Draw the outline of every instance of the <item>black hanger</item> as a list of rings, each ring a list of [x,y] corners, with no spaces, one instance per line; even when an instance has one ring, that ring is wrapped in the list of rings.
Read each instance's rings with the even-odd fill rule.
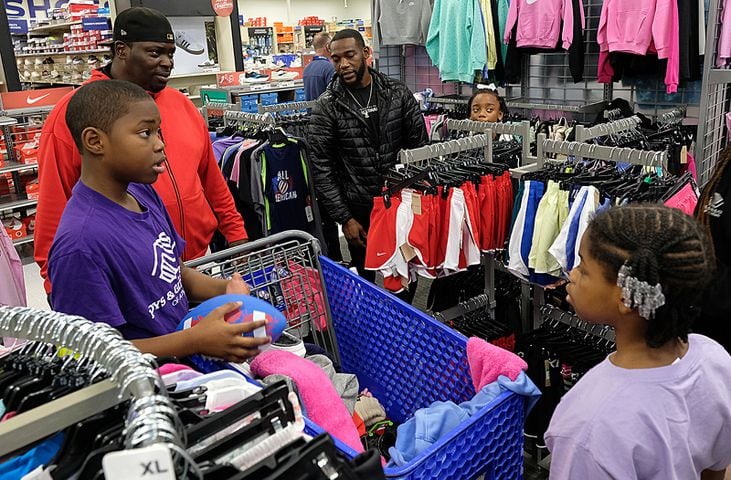
[[[121,406],[117,406],[76,423],[67,429],[63,444],[55,456],[48,464],[57,466],[53,472],[55,478],[69,478],[81,470],[82,466],[89,456],[89,452],[94,449],[94,439],[98,434],[111,428],[123,425],[125,411]]]

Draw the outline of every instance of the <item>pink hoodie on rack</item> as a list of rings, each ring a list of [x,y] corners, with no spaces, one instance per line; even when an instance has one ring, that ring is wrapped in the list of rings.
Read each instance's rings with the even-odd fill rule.
[[[514,27],[517,23],[516,40],[517,47],[528,47],[552,49],[557,47],[563,21],[562,48],[568,50],[573,41],[573,9],[571,0],[513,0],[510,4],[507,17],[504,38],[505,44],[509,43]],[[582,29],[585,25],[583,2],[579,0]]]
[[[608,60],[608,52],[624,52],[639,55],[657,52],[658,58],[668,60],[665,78],[667,93],[676,93],[679,80],[679,25],[677,0],[604,0],[597,35],[597,41],[600,46],[600,55],[598,76],[600,82],[610,83],[613,72]]]

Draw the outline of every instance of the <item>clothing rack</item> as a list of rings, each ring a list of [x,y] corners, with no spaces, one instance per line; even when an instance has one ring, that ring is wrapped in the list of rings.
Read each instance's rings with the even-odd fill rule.
[[[435,313],[434,317],[442,323],[447,323],[454,319],[489,305],[493,308],[495,307],[495,301],[493,298],[492,302],[487,294],[483,293],[464,301],[463,301],[456,305],[440,312]]]
[[[519,122],[480,122],[468,120],[461,120],[447,119],[447,130],[469,131],[486,133],[489,129],[492,133],[512,135],[521,137],[522,146],[521,161],[521,165],[535,162],[536,158],[531,155],[530,135],[531,129],[530,122],[526,120]]]
[[[433,159],[437,159],[443,156],[481,148],[485,148],[485,157],[488,162],[492,157],[492,133],[466,137],[449,141],[408,150],[401,150],[399,153],[399,162],[404,165]]]
[[[590,335],[603,340],[609,345],[615,343],[615,333],[613,328],[607,325],[593,324],[580,319],[579,317],[572,313],[568,312],[549,304],[543,304],[540,308],[542,323],[550,319],[562,323],[586,333],[588,339]]]
[[[668,126],[680,124],[685,117],[686,116],[687,108],[686,106],[682,106],[674,108],[670,111],[663,114],[659,115],[657,119],[657,123]]]
[[[207,126],[210,126],[210,121],[209,121],[212,111],[218,112],[215,115],[220,117],[223,112],[230,111],[241,111],[241,106],[236,104],[221,102],[210,102],[203,106],[200,110],[205,120]]]
[[[628,118],[622,118],[608,123],[600,124],[590,128],[587,128],[581,125],[576,125],[576,141],[581,142],[586,142],[595,138],[611,135],[636,128],[642,122],[638,116],[633,116]]]
[[[604,118],[610,121],[614,121],[619,119],[622,118],[622,110],[618,108],[614,109],[604,111]]]
[[[263,113],[263,114],[229,110],[224,112],[224,121],[235,121],[239,123],[247,123],[265,125],[274,126],[276,122],[274,116],[270,113]]]
[[[468,105],[468,99],[460,98],[431,97],[426,100],[430,104],[455,105]]]
[[[311,101],[307,101],[289,102],[277,104],[270,105],[266,105],[258,104],[258,113],[263,114],[268,112],[273,113],[285,111],[291,111],[311,109],[317,102],[313,100]]]
[[[552,104],[548,104],[529,102],[524,102],[522,97],[513,99],[506,100],[506,105],[512,108],[528,110],[544,110],[588,114],[600,112],[608,103],[604,101],[600,101],[579,106]]]
[[[593,159],[628,163],[653,167],[661,167],[667,170],[668,156],[666,151],[644,151],[630,148],[612,147],[576,142],[549,140],[545,134],[539,134],[537,144],[537,161],[535,165],[536,169],[542,169],[548,159],[546,154],[558,154]]]
[[[0,424],[0,457],[118,404],[132,397],[125,433],[125,449],[138,448],[163,443],[177,452],[188,462],[193,462],[184,451],[183,430],[170,399],[166,394],[151,356],[142,354],[131,342],[124,340],[117,330],[103,323],[94,323],[81,317],[23,307],[0,306],[0,335],[22,338],[67,348],[81,357],[95,362],[96,373],[109,372],[110,378],[18,415]]]
[[[471,122],[476,124],[483,123],[483,125],[478,125],[485,133],[457,139],[409,150],[400,150],[399,155],[399,162],[404,165],[436,159],[448,155],[481,148],[485,148],[485,159],[489,162],[492,158],[492,129],[484,130],[484,122]],[[488,254],[484,254],[480,257],[485,268],[485,284],[484,295],[489,301],[489,317],[494,319],[495,305],[495,276],[494,271],[496,262],[493,256]]]

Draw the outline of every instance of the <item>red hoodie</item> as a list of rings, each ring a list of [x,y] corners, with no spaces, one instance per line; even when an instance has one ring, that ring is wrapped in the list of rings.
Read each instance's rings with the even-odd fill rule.
[[[216,229],[220,230],[229,242],[248,239],[241,216],[237,211],[232,197],[214,156],[208,131],[202,116],[191,102],[176,89],[166,88],[160,92],[152,95],[159,109],[162,121],[161,126],[169,166],[153,185],[164,203],[176,229],[186,242],[183,259],[187,260],[203,256]],[[40,266],[46,292],[50,293],[51,287],[47,274],[48,255],[62,214],[73,187],[80,177],[81,159],[65,121],[67,106],[73,91],[58,102],[43,125],[39,153],[39,172],[40,188],[35,231],[35,260]],[[101,70],[95,70],[88,82],[110,79]]]

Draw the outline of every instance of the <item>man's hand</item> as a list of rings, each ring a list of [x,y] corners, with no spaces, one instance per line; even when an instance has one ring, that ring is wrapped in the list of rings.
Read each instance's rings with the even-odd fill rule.
[[[265,325],[265,321],[248,322],[236,324],[228,324],[223,317],[241,307],[241,302],[229,302],[215,309],[194,326],[191,330],[199,353],[232,362],[241,363],[259,353],[258,347],[272,341],[269,337],[258,338],[252,337],[246,337],[242,335]]]
[[[354,218],[350,218],[342,227],[342,230],[345,237],[349,244],[360,247],[365,248],[365,244],[367,237],[367,235],[361,224],[357,222]]]
[[[226,287],[226,294],[241,294],[248,295],[250,294],[250,290],[248,286],[244,281],[241,275],[236,271],[232,276],[228,283]]]

